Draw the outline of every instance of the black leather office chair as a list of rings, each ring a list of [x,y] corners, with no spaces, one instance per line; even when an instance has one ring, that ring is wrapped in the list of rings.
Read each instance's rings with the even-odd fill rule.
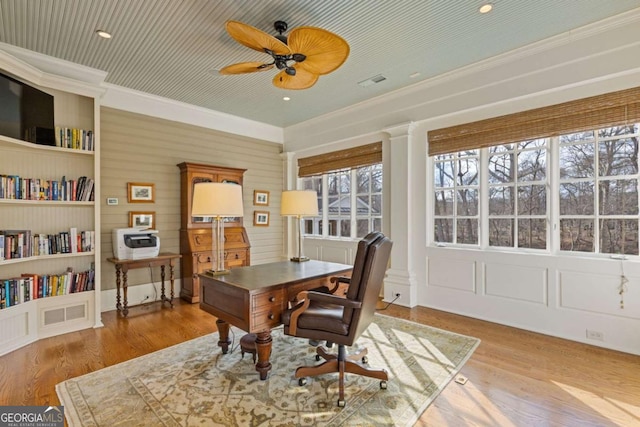
[[[345,407],[344,390],[344,374],[348,372],[381,380],[380,387],[385,389],[388,378],[386,370],[374,370],[363,366],[367,361],[365,349],[356,354],[347,356],[345,346],[351,346],[366,329],[372,321],[388,263],[392,242],[380,232],[374,232],[369,234],[359,242],[351,278],[339,278],[349,283],[346,297],[313,291],[301,292],[302,302],[283,313],[284,332],[288,335],[338,344],[338,354],[330,354],[322,347],[317,348],[316,361],[322,358],[326,361],[316,366],[304,366],[296,369],[295,375],[301,386],[306,383],[305,377],[335,372],[339,372],[339,393],[338,406]]]

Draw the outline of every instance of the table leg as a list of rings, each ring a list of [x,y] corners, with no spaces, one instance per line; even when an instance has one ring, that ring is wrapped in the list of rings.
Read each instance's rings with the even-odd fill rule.
[[[271,354],[272,346],[272,339],[270,329],[258,333],[255,343],[258,356],[258,361],[256,365],[256,371],[258,371],[260,375],[260,380],[266,380],[268,373],[271,369],[272,366],[269,360]]]
[[[127,316],[129,311],[128,308],[128,269],[126,266],[122,269],[123,283],[123,295],[124,299],[123,304],[123,308],[122,312],[125,317]]]
[[[121,290],[121,268],[120,264],[116,264],[116,288],[117,292],[116,297],[116,308],[119,313],[122,309],[120,290]]]
[[[165,295],[165,266],[164,264],[160,266],[161,268],[161,304],[165,304],[164,303],[167,299]]]
[[[222,354],[228,354],[229,345],[232,343],[229,339],[229,334],[230,324],[223,320],[217,318],[216,323],[219,333],[219,339],[218,344],[222,349]]]
[[[174,264],[173,260],[170,260],[169,268],[170,276],[170,298],[171,298],[169,302],[171,307],[173,308],[174,290]]]

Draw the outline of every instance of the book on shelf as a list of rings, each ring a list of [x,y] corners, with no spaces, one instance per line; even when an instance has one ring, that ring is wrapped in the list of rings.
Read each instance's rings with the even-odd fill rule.
[[[75,180],[69,180],[64,176],[59,180],[50,180],[39,178],[28,178],[15,175],[0,175],[0,199],[23,200],[73,201],[94,201],[94,180],[85,176],[81,176]]]
[[[0,258],[0,262],[15,259],[58,254],[67,254],[87,252],[91,252],[95,250],[95,231],[78,231],[76,227],[72,227],[69,231],[62,231],[56,234],[36,233],[32,233],[31,230],[0,230],[0,247],[2,251]]]
[[[87,130],[61,126],[55,126],[55,144],[57,147],[81,150],[86,151],[95,151],[94,140],[94,134],[92,130]]]
[[[19,277],[0,279],[0,309],[7,308],[36,299],[55,296],[59,296],[94,290],[94,285],[95,271],[92,266],[90,269],[85,271],[75,272],[69,269],[66,272],[58,274],[40,274],[24,273]]]

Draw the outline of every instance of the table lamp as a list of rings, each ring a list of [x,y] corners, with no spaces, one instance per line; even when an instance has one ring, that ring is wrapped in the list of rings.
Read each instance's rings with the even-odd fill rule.
[[[205,272],[211,275],[219,275],[228,273],[224,265],[224,217],[243,217],[243,211],[242,188],[240,185],[228,183],[220,183],[204,182],[194,184],[192,203],[192,216],[213,217],[212,224],[212,269]]]
[[[298,223],[298,256],[291,258],[291,261],[298,262],[308,261],[310,258],[303,256],[303,246],[302,242],[303,234],[303,224],[302,217],[309,216],[318,216],[317,194],[314,190],[291,190],[289,191],[283,191],[281,205],[281,215],[286,216],[296,216]]]

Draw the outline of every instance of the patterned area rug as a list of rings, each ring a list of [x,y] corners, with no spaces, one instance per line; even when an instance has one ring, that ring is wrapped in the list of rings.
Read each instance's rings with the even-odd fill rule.
[[[306,386],[299,386],[293,374],[297,365],[316,365],[314,347],[309,346],[307,340],[285,336],[280,328],[273,331],[272,369],[266,381],[260,381],[248,353],[242,358],[236,345],[244,332],[233,328],[233,351],[223,356],[217,344],[218,334],[214,333],[82,376],[57,384],[56,390],[65,411],[69,426],[358,426],[412,426],[420,415],[457,373],[479,344],[480,340],[387,316],[377,314],[370,326],[350,351],[367,346],[369,365],[374,368],[385,368],[389,373],[388,389],[380,389],[378,380],[347,374],[345,389],[346,408],[337,408],[338,391],[337,374],[330,374],[308,379]]]

